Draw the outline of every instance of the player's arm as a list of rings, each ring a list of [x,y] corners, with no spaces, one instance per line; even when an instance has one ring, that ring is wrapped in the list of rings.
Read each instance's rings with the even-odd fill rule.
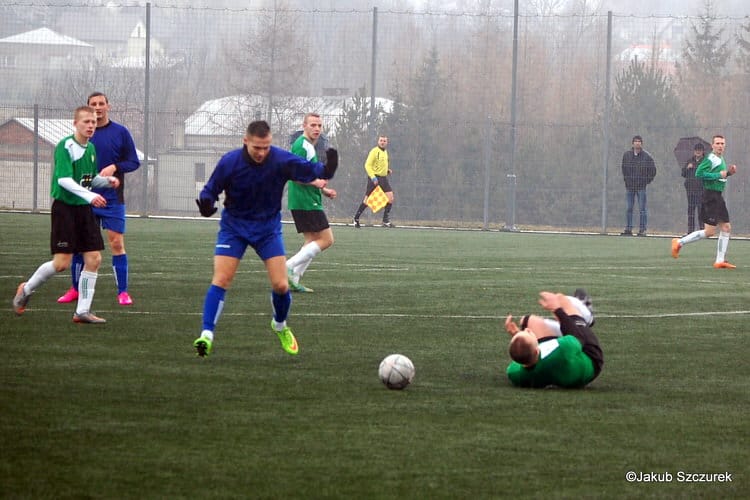
[[[209,217],[216,213],[217,209],[214,205],[218,199],[220,194],[225,188],[226,184],[226,180],[229,174],[230,168],[228,164],[229,160],[226,154],[217,164],[214,170],[195,201],[198,207],[200,214],[205,217]]]
[[[129,132],[125,130],[122,137],[123,142],[120,153],[120,158],[115,162],[116,172],[128,173],[137,170],[141,164],[138,158],[137,153],[133,139]]]
[[[90,204],[96,207],[101,207],[106,206],[106,200],[100,195],[87,189],[78,183],[71,177],[63,177],[58,179],[58,185],[64,189],[87,201]]]
[[[721,179],[726,177],[725,171],[713,171],[714,165],[709,154],[709,156],[705,157],[698,166],[694,175],[698,178],[706,180],[716,180]]]
[[[337,150],[330,148],[326,151],[327,162],[325,164],[316,162],[310,162],[302,158],[291,153],[280,150],[282,154],[286,153],[286,157],[283,163],[287,171],[288,178],[301,183],[309,183],[319,179],[329,179],[333,177],[338,167],[338,155]]]

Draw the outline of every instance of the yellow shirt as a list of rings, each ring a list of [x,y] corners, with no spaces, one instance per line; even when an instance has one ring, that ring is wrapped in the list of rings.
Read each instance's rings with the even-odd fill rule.
[[[388,165],[389,163],[387,150],[382,149],[376,146],[369,153],[365,165],[365,169],[370,179],[376,176],[388,176]]]

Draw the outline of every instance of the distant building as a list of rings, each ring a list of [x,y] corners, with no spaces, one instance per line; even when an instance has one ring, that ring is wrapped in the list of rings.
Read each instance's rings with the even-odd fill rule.
[[[50,187],[54,150],[57,144],[65,137],[74,133],[73,118],[61,119],[38,119],[37,124],[38,136],[35,132],[34,118],[12,118],[0,124],[0,207],[6,209],[35,210],[46,210],[50,208]],[[138,158],[143,160],[144,154],[137,149]],[[35,142],[38,148],[35,154]]]
[[[45,83],[55,76],[77,68],[86,68],[86,62],[93,59],[95,50],[93,45],[75,38],[61,34],[45,27],[7,37],[0,39],[0,97],[4,101],[27,102],[34,99],[38,92],[43,90]]]
[[[254,120],[267,119],[269,114],[269,98],[258,95],[236,95],[205,101],[174,133],[174,148],[158,155],[157,193],[159,210],[181,212],[193,209],[195,198],[202,188],[221,156],[228,151],[242,146],[242,141],[247,125]],[[291,133],[300,128],[304,114],[308,112],[318,112],[323,118],[325,132],[329,137],[336,136],[335,123],[350,97],[275,96],[273,100],[270,124],[274,135],[274,143],[283,148],[289,148],[288,139]],[[393,101],[377,97],[375,101],[387,111],[392,109]]]

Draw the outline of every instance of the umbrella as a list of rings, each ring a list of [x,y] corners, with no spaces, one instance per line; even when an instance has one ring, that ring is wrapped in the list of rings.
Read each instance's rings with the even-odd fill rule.
[[[674,150],[674,154],[678,163],[678,167],[682,167],[693,157],[694,149],[695,144],[702,144],[707,155],[711,150],[711,144],[699,137],[695,136],[696,137],[686,137],[680,138]]]

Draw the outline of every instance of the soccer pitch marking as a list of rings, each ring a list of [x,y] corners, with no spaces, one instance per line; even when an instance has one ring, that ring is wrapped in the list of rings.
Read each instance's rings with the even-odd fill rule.
[[[293,316],[298,317],[339,318],[407,318],[430,319],[481,320],[503,321],[507,315],[466,315],[448,314],[444,315],[432,314],[390,313],[340,313],[302,312],[297,311]],[[595,314],[596,319],[636,319],[643,318],[650,319],[694,317],[708,317],[745,315],[750,314],[750,310],[735,310],[733,311],[717,311],[646,314]],[[142,311],[118,309],[97,309],[97,314],[120,314],[138,316],[149,316],[153,315],[164,316],[182,316],[199,317],[203,315],[201,311],[178,312],[174,311]],[[267,317],[270,312],[255,312],[251,313],[235,312],[222,312],[223,317]],[[33,313],[38,312],[44,313],[67,312],[59,309],[33,307],[29,309],[25,317],[33,318]]]

